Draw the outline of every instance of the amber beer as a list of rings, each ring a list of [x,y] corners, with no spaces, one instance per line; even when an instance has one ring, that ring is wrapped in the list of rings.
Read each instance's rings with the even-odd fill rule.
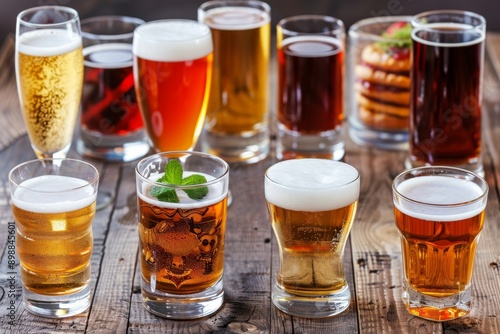
[[[154,148],[159,151],[180,150],[188,150],[194,147],[202,128],[206,113],[212,68],[212,42],[210,30],[207,26],[194,21],[184,20],[165,20],[150,22],[142,25],[135,30],[133,45],[135,86],[137,98],[147,132]]]
[[[90,280],[90,259],[92,252],[93,241],[92,232],[92,222],[96,209],[94,188],[88,186],[86,181],[76,178],[57,175],[46,175],[29,179],[21,183],[12,196],[12,209],[17,229],[16,244],[21,266],[20,272],[24,287],[31,292],[40,295],[64,295],[76,293],[86,287]],[[69,193],[63,189],[79,188],[76,192]],[[46,190],[51,188],[52,192]]]
[[[471,23],[448,23],[434,22],[431,17],[429,23],[424,22],[416,25],[412,33],[413,49],[413,66],[411,72],[412,84],[411,88],[410,117],[409,164],[414,167],[426,165],[445,165],[462,167],[482,174],[481,150],[482,86],[484,54],[485,27],[475,26]],[[464,17],[472,22],[476,19]],[[451,18],[443,17],[446,22]]]
[[[80,35],[64,30],[46,29],[27,32],[18,37],[16,59],[18,87],[21,105],[31,143],[39,157],[66,149],[70,146],[79,109],[83,82],[83,59]],[[48,45],[53,45],[49,49]]]
[[[281,162],[270,167],[266,173],[265,186],[265,194],[273,228],[280,250],[280,263],[277,279],[277,285],[273,292],[273,302],[280,309],[290,314],[315,317],[329,316],[340,312],[349,306],[350,295],[343,266],[343,252],[354,218],[357,207],[359,192],[359,176],[354,168],[346,164],[329,160],[313,159],[296,159]],[[336,305],[335,311],[327,306],[329,302]],[[324,310],[320,305],[325,301]],[[289,300],[301,300],[296,303]]]
[[[305,134],[315,134],[336,129],[341,126],[343,119],[343,75],[344,53],[341,41],[333,37],[319,36],[310,36],[300,36],[284,39],[277,51],[279,83],[278,92],[278,121],[288,130]]]
[[[411,314],[434,320],[448,320],[468,314],[470,310],[471,298],[470,293],[475,253],[480,232],[483,228],[486,203],[487,186],[484,181],[475,181],[480,177],[458,169],[458,174],[454,169],[444,170],[440,166],[433,170],[423,169],[410,178],[398,176],[394,184],[395,221],[400,232],[403,257],[404,276],[403,289],[403,300]]]

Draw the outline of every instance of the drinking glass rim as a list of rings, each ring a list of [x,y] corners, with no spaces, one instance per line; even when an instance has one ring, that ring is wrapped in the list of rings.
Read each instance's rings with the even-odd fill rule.
[[[73,8],[65,6],[53,5],[47,5],[43,6],[39,6],[26,9],[20,12],[17,16],[18,26],[21,22],[23,26],[33,28],[45,27],[47,28],[65,25],[79,21],[79,15],[77,11]],[[29,22],[23,19],[26,14],[42,10],[51,10],[55,12],[59,11],[68,13],[73,15],[72,17],[64,21],[52,23],[35,23]]]
[[[128,39],[133,38],[135,28],[142,24],[147,23],[143,19],[135,17],[122,15],[102,15],[100,16],[96,16],[83,19],[80,21],[81,31],[82,37],[89,39],[96,40],[105,40]],[[99,34],[93,33],[83,30],[83,28],[85,25],[90,23],[106,21],[107,20],[112,20],[129,23],[136,24],[136,26],[129,33],[115,34]]]
[[[85,161],[77,159],[69,158],[43,158],[39,159],[35,159],[23,162],[13,167],[9,172],[8,176],[9,182],[13,184],[18,188],[24,189],[31,192],[42,193],[58,193],[73,192],[73,191],[85,188],[99,181],[99,172],[95,166]],[[81,178],[78,178],[86,182],[86,184],[79,186],[66,189],[62,190],[52,191],[33,189],[21,185],[14,181],[12,177],[14,171],[19,169],[26,165],[38,162],[42,163],[45,161],[51,161],[53,162],[58,161],[62,162],[65,161],[69,161],[82,164],[90,167],[95,173],[95,177],[88,181]],[[45,174],[48,175],[53,175],[51,174]],[[53,165],[58,165],[54,163]]]
[[[359,29],[375,23],[390,23],[405,22],[411,24],[413,16],[409,15],[401,15],[399,16],[385,16],[368,18],[362,19],[358,21],[351,25],[348,31],[348,34],[350,38],[362,36],[366,37],[376,42],[382,42],[401,41],[401,39],[396,39],[392,38],[384,37],[379,34],[361,31]]]
[[[257,9],[261,9],[267,13],[270,13],[271,9],[269,4],[263,1],[257,0],[211,0],[203,3],[199,6],[198,10],[206,11],[217,8],[230,7],[242,7],[257,8],[257,6],[263,7]],[[205,8],[213,5],[217,5],[218,6],[208,9]]]
[[[471,11],[461,10],[433,10],[431,11],[427,11],[414,15],[411,21],[412,27],[434,32],[444,33],[444,30],[433,29],[432,26],[429,26],[429,23],[422,23],[420,20],[425,17],[432,15],[444,14],[455,15],[461,15],[464,17],[472,17],[479,20],[480,24],[474,25],[467,29],[463,29],[463,31],[467,31],[480,29],[484,30],[486,25],[486,19],[481,15]],[[447,22],[450,23],[457,23],[455,22]],[[440,23],[446,23],[445,21]]]
[[[225,179],[229,177],[229,165],[226,161],[219,157],[211,154],[197,151],[167,151],[165,152],[161,152],[145,157],[138,162],[135,168],[136,174],[142,182],[146,182],[151,185],[156,186],[167,187],[177,189],[195,189],[204,186],[209,186],[220,182]],[[215,178],[203,183],[191,185],[180,185],[167,183],[157,182],[145,177],[139,170],[139,166],[145,163],[149,160],[153,161],[157,158],[166,156],[168,155],[177,155],[181,156],[188,155],[193,155],[206,158],[209,158],[218,162],[223,166],[224,172],[220,175],[216,177],[212,175],[209,175]]]
[[[489,186],[486,180],[476,173],[462,168],[447,166],[422,166],[403,171],[395,177],[392,183],[392,191],[405,201],[415,204],[431,207],[439,207],[448,208],[466,206],[482,200],[488,196]],[[479,180],[484,186],[484,191],[482,186],[479,186],[483,193],[475,198],[464,202],[439,204],[440,203],[430,203],[413,199],[402,194],[397,190],[396,181],[406,175],[425,170],[447,170],[451,172],[460,172],[460,175],[448,173],[435,174],[437,173],[429,174],[425,174],[422,176],[442,176],[461,179],[462,180],[467,180],[462,177],[464,174],[468,174],[474,178]],[[397,184],[402,184],[405,180],[403,180]]]
[[[177,44],[196,41],[202,38],[206,38],[207,36],[211,36],[211,30],[209,26],[204,23],[195,20],[187,19],[160,19],[146,22],[141,25],[134,30],[134,40],[136,34],[140,36],[140,38],[148,41],[162,44],[166,41],[160,38],[151,37],[151,34],[145,35],[141,34],[140,30],[142,27],[149,26],[162,23],[171,22],[176,22],[194,24],[198,25],[205,28],[205,31],[202,33],[194,35],[194,34],[188,38],[180,40],[168,40],[168,44]]]
[[[300,15],[296,15],[287,17],[282,19],[278,22],[276,26],[281,30],[283,34],[298,36],[299,35],[324,35],[327,33],[335,33],[339,32],[343,35],[345,30],[345,26],[342,20],[332,16],[327,15],[315,14],[302,14]],[[304,20],[309,19],[323,20],[326,22],[335,23],[339,25],[335,29],[331,29],[327,31],[309,32],[303,32],[291,30],[284,27],[283,24],[284,24],[290,21]]]

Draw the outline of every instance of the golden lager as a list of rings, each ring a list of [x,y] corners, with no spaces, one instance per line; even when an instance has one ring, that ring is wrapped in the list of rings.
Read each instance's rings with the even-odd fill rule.
[[[61,151],[68,148],[71,142],[76,122],[81,98],[83,81],[83,59],[80,35],[63,30],[52,29],[29,31],[18,37],[16,59],[18,87],[21,105],[29,137],[33,147],[39,157]]]
[[[95,194],[94,190],[86,181],[71,177],[56,175],[45,175],[26,180],[12,194],[12,208],[17,227],[16,244],[21,266],[21,277],[25,288],[31,292],[41,295],[65,295],[78,292],[88,285],[90,278],[90,261],[93,243],[92,232],[92,222],[95,212]],[[75,191],[69,192],[63,190],[82,187]]]
[[[331,160],[313,159],[294,159],[280,162],[270,167],[266,173],[265,184],[265,193],[273,229],[280,249],[280,263],[277,279],[277,284],[273,291],[272,299],[276,306],[289,314],[316,317],[330,316],[338,313],[349,306],[350,296],[343,265],[343,252],[356,212],[359,194],[359,176],[357,171],[349,165]]]
[[[189,150],[194,147],[201,132],[206,112],[212,69],[212,42],[210,29],[206,26],[197,22],[185,20],[163,20],[145,24],[136,29],[133,44],[135,85],[138,102],[148,135],[154,148],[158,151]]]
[[[424,318],[436,320],[448,320],[467,314],[468,310],[463,308],[470,303],[470,289],[476,248],[480,232],[483,228],[486,200],[483,188],[469,179],[446,175],[439,175],[438,171],[435,175],[426,175],[399,181],[394,186],[395,198],[394,203],[395,221],[400,233],[403,257],[404,278],[403,287],[403,299],[410,313]],[[453,304],[454,297],[462,294],[466,297],[460,299],[461,306]]]

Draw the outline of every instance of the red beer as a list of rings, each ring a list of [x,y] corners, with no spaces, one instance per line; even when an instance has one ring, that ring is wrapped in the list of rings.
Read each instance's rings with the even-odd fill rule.
[[[335,129],[341,125],[343,118],[343,62],[344,54],[341,43],[337,38],[322,36],[300,36],[286,39],[278,50],[279,82],[279,109],[278,118],[280,122],[290,130],[299,132],[312,134]]]

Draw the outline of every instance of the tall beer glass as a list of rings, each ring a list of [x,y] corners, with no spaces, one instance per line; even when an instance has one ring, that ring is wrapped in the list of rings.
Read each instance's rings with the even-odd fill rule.
[[[154,155],[143,159],[137,164],[136,173],[138,205],[143,306],[152,313],[166,318],[191,319],[207,316],[215,312],[222,306],[224,292],[223,288],[224,242],[226,226],[229,173],[229,166],[225,161],[215,156],[197,152],[174,151]],[[206,178],[200,182],[188,182],[194,173]],[[192,192],[202,191],[202,195],[193,197]],[[174,193],[175,200],[165,194]],[[179,172],[175,181],[175,171]]]
[[[30,141],[37,157],[65,157],[70,147],[77,119],[81,99],[83,80],[83,59],[79,15],[74,9],[58,6],[40,6],[23,11],[17,16],[15,61],[16,67],[16,75],[19,98]]]
[[[214,41],[214,68],[211,92],[203,135],[202,150],[217,155],[230,162],[254,163],[265,158],[269,152],[269,128],[268,124],[269,90],[270,24],[270,6],[264,2],[253,0],[216,0],[203,3],[198,10],[198,20],[210,26]]]
[[[451,320],[468,314],[472,306],[472,278],[475,252],[480,233],[483,227],[488,188],[486,181],[472,172],[459,168],[434,166],[415,168],[402,173],[393,180],[393,193],[395,221],[401,237],[404,276],[402,299],[409,312],[416,316],[437,321]]]
[[[335,18],[321,15],[299,15],[281,20],[277,25],[278,90],[278,110],[277,114],[278,126],[278,138],[276,152],[278,159],[288,159],[301,157],[334,159],[339,161],[345,154],[342,128],[344,116],[344,43],[345,35],[343,22]]]
[[[280,162],[270,167],[265,174],[265,193],[273,229],[278,243],[280,254],[280,261],[277,281],[272,290],[272,300],[275,306],[288,314],[312,318],[332,316],[341,313],[349,307],[351,297],[343,266],[343,252],[356,212],[359,194],[360,182],[358,171],[348,164],[325,159],[294,159]]]
[[[133,43],[134,65],[134,74],[136,94],[140,109],[151,144],[158,151],[181,150],[190,150],[194,148],[203,126],[208,100],[213,62],[212,52],[213,48],[210,29],[204,24],[188,20],[160,20],[146,23],[140,26],[135,30]]]
[[[91,296],[89,283],[91,277],[90,262],[93,244],[92,223],[96,208],[96,196],[98,185],[98,171],[91,165],[82,161],[70,159],[40,159],[23,163],[13,168],[9,174],[9,181],[13,214],[16,224],[16,248],[20,261],[20,270],[23,292],[24,307],[31,313],[41,316],[54,318],[69,317],[85,311],[90,305]]]
[[[413,59],[410,108],[409,153],[406,167],[416,167],[426,165],[442,165],[459,167],[482,174],[483,170],[481,151],[482,86],[484,61],[484,46],[486,23],[483,17],[474,13],[459,11],[433,11],[416,15],[412,21]]]

